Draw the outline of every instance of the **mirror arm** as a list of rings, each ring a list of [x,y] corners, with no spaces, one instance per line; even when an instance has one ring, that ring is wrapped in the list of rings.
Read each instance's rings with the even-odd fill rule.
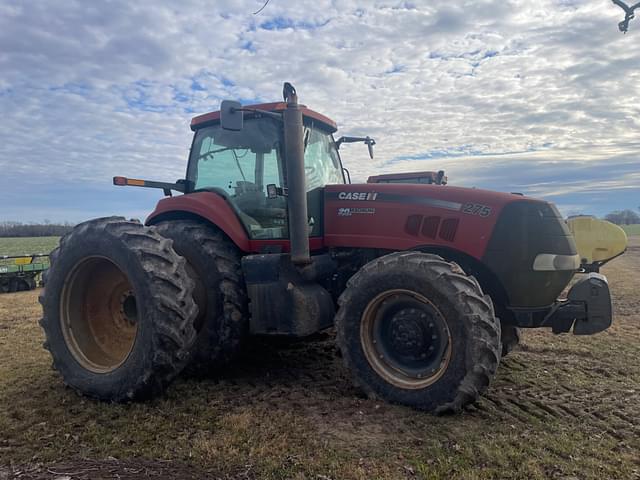
[[[376,144],[375,140],[369,137],[354,137],[342,136],[335,142],[338,149],[342,143],[350,143],[363,142],[368,145],[372,146]]]

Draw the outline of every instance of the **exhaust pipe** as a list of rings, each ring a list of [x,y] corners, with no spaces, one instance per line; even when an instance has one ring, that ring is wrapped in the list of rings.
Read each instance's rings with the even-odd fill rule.
[[[299,106],[295,88],[288,82],[284,84],[283,92],[286,108],[283,113],[285,153],[286,157],[286,185],[288,193],[288,215],[291,261],[296,265],[302,266],[311,263],[309,250],[307,201],[305,180],[304,163],[303,116]]]

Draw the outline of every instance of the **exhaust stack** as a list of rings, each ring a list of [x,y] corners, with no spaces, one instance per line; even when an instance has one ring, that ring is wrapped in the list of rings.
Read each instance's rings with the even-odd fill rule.
[[[296,265],[305,265],[311,263],[309,249],[308,235],[307,202],[304,167],[303,120],[302,112],[299,106],[295,88],[288,82],[284,84],[283,93],[284,99],[287,105],[283,113],[285,150],[286,154],[286,185],[288,192],[288,216],[291,257],[291,261]]]

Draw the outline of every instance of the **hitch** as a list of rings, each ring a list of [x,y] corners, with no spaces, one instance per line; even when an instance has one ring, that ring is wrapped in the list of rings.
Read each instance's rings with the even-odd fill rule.
[[[568,293],[566,300],[560,300],[550,307],[535,310],[512,308],[516,326],[528,328],[543,327],[551,327],[554,334],[566,333],[572,330],[575,335],[589,335],[603,331],[610,327],[612,322],[612,305],[610,293],[606,277],[598,273],[589,273],[574,284]]]

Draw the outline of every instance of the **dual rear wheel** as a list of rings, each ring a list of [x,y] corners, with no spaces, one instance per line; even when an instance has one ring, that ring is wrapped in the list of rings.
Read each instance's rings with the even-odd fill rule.
[[[198,311],[193,296],[194,282],[187,273],[186,261],[172,250],[172,241],[161,236],[156,230],[119,217],[108,217],[89,221],[79,225],[62,239],[58,248],[51,253],[46,286],[40,297],[44,313],[41,323],[46,335],[45,347],[51,352],[54,367],[60,372],[66,384],[84,394],[98,399],[118,402],[148,398],[160,393],[186,365],[196,336],[193,320]]]

